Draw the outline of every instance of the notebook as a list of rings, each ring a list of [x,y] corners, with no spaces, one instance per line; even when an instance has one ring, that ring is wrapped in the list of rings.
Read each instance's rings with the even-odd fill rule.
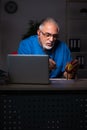
[[[49,84],[49,74],[48,59],[48,55],[25,55],[21,54],[23,55],[17,54],[8,54],[7,59],[7,64],[8,72],[10,83],[22,83],[26,84],[24,83],[31,84]]]

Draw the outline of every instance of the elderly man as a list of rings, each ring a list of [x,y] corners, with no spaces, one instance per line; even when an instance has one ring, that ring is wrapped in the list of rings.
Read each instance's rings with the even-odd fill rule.
[[[43,20],[39,26],[38,30],[37,31],[37,35],[34,35],[29,37],[25,39],[20,41],[20,44],[18,50],[18,54],[33,54],[35,55],[39,54],[41,55],[45,54],[49,55],[49,78],[58,78],[63,76],[63,77],[67,78],[67,75],[69,79],[75,78],[78,67],[78,62],[75,58],[75,60],[72,59],[70,51],[66,43],[59,40],[58,38],[59,30],[59,26],[56,21],[52,18],[47,18]]]

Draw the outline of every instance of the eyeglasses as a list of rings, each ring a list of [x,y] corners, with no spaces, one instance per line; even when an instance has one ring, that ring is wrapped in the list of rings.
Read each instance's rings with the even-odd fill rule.
[[[47,33],[45,33],[41,31],[40,31],[44,36],[48,38],[53,37],[55,39],[59,38],[58,37],[58,34],[53,34],[45,32]]]

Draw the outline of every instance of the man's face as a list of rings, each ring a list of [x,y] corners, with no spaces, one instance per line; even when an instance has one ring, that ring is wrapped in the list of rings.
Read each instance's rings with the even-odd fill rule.
[[[57,26],[53,23],[45,23],[44,27],[40,30],[40,28],[37,33],[38,33],[39,40],[44,49],[45,49],[49,50],[53,48],[54,45],[56,40],[57,40],[58,36],[58,30]]]

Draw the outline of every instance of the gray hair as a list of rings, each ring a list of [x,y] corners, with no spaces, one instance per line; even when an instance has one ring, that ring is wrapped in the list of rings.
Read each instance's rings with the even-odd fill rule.
[[[52,18],[49,17],[49,18],[44,19],[39,26],[39,29],[42,30],[42,29],[45,24],[46,23],[51,22],[49,23],[54,23],[57,27],[59,32],[59,26],[57,22]]]

